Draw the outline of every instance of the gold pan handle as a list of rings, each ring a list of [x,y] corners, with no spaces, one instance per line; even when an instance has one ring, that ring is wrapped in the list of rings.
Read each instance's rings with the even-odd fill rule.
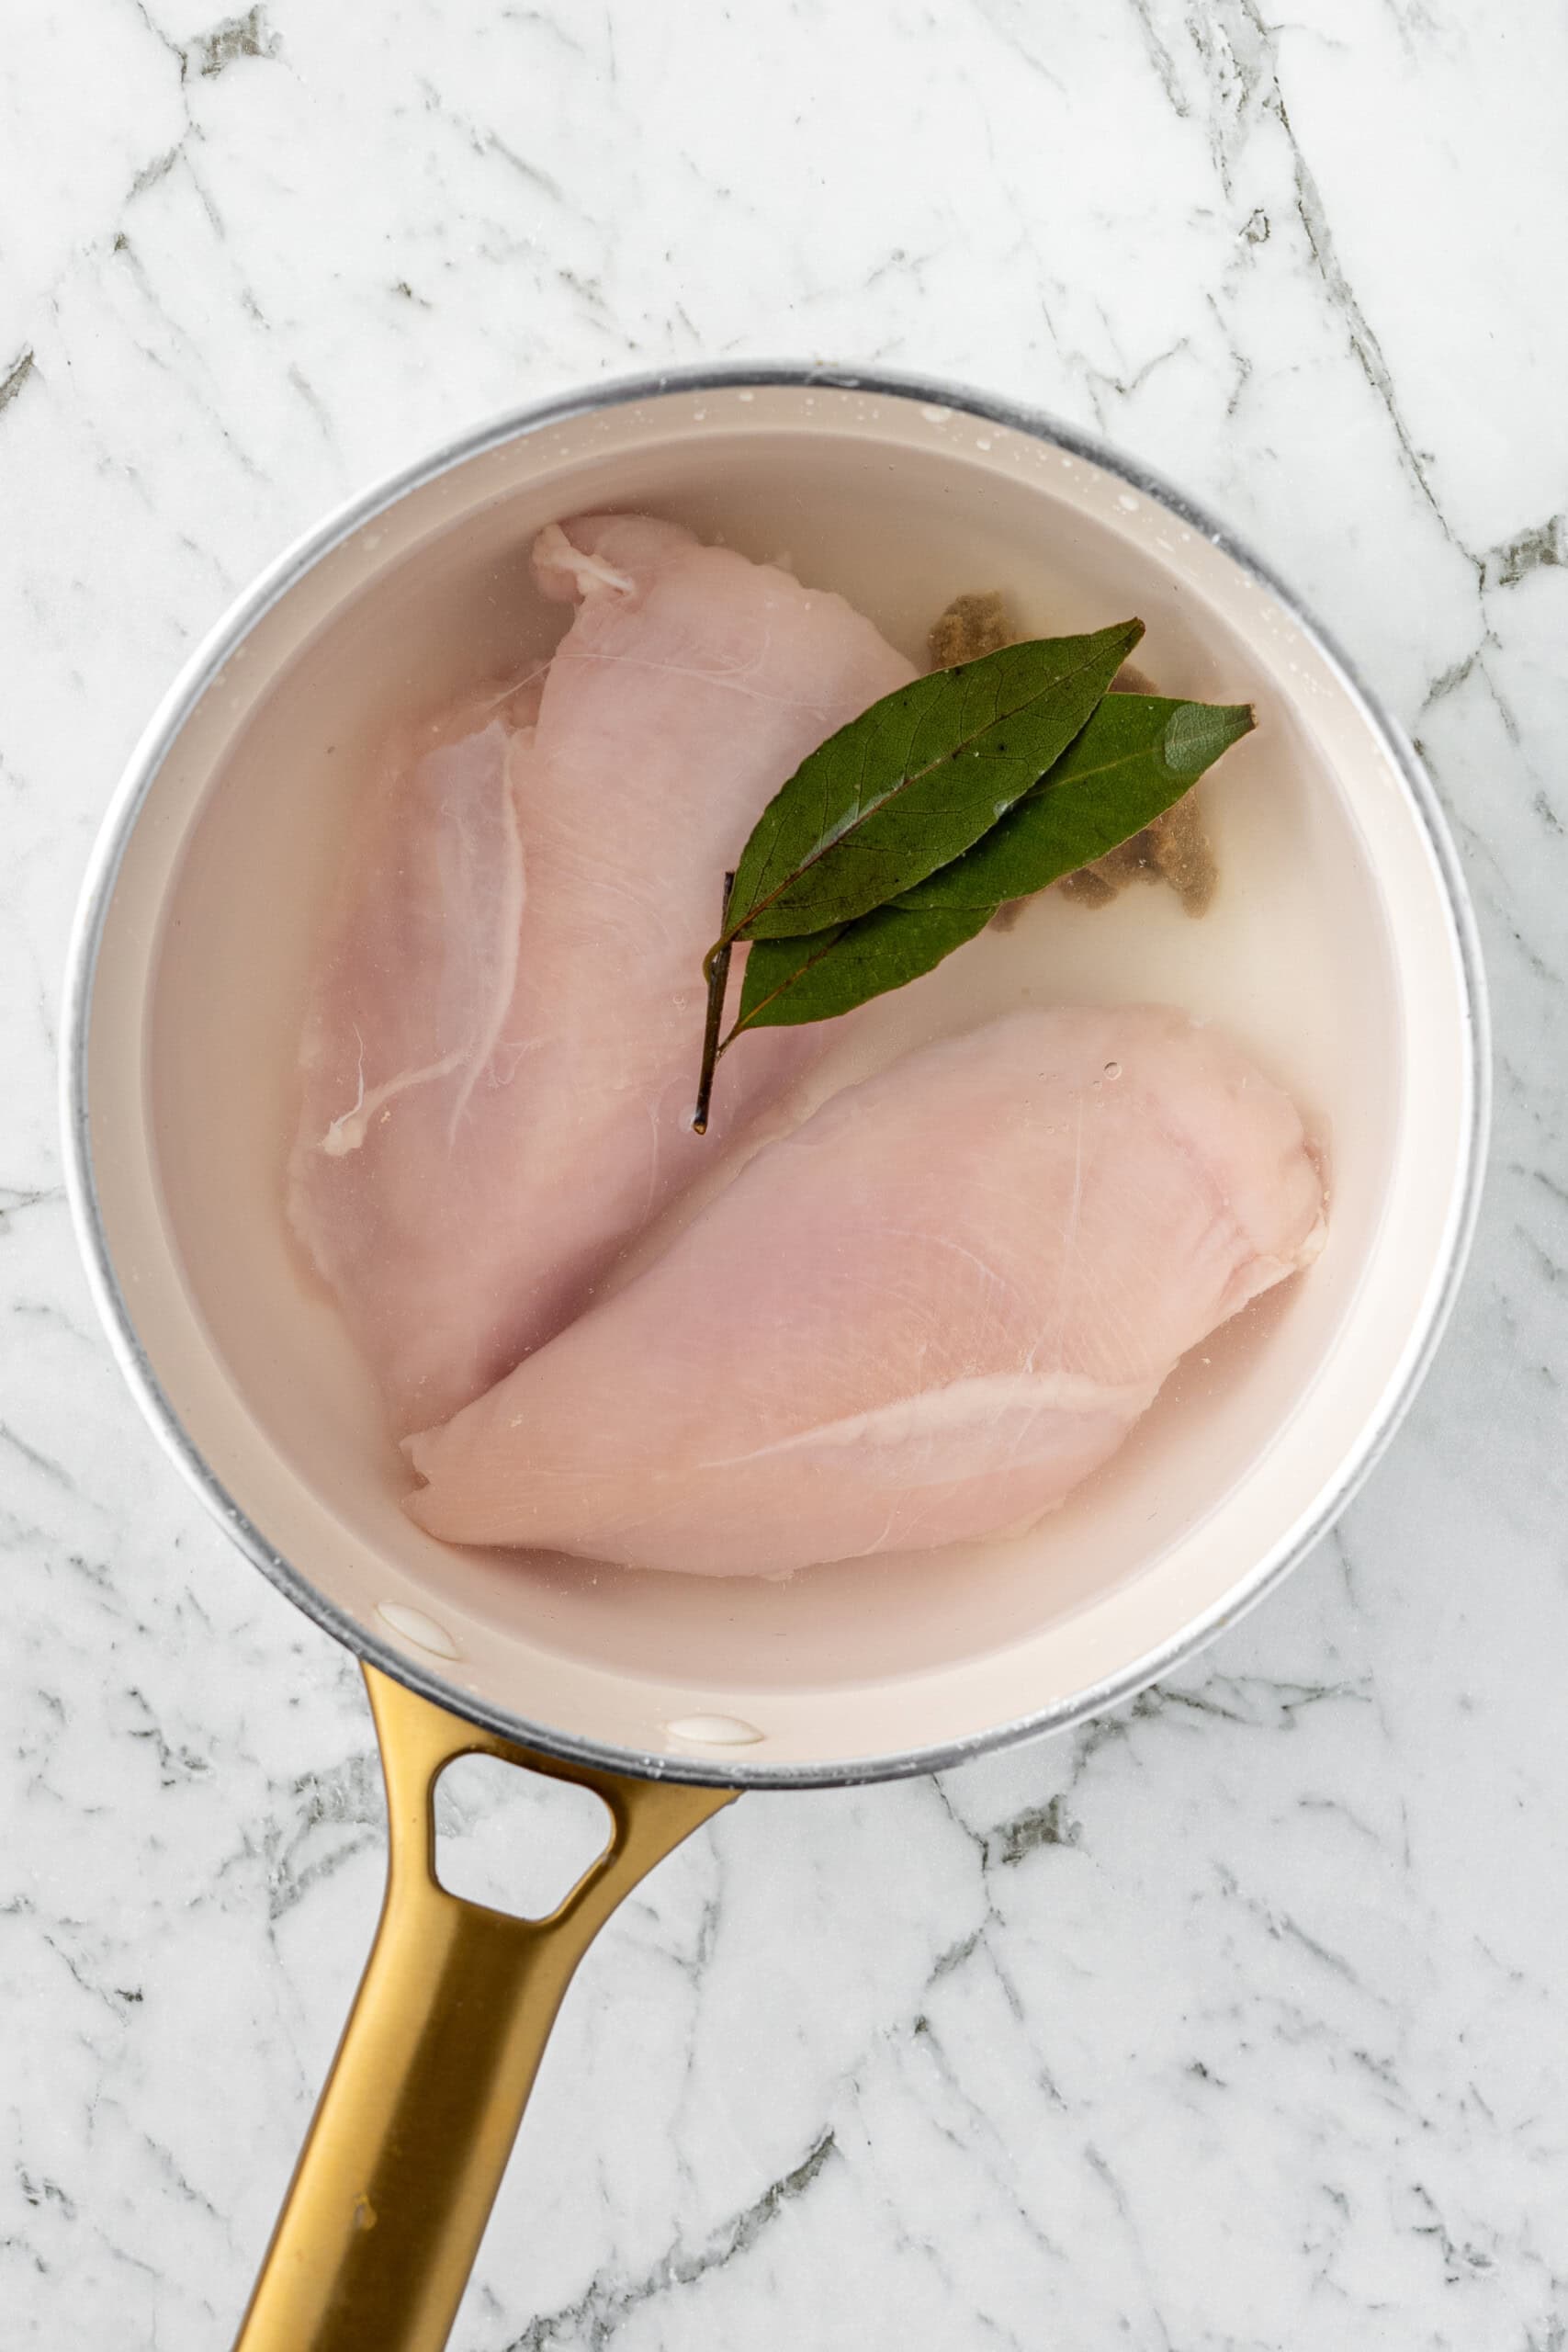
[[[362,1982],[236,2343],[236,2352],[438,2352],[446,2344],[556,2015],[577,1962],[613,1910],[655,1863],[735,1796],[731,1791],[630,1779],[531,1754],[457,1718],[367,1666],[387,1786],[390,1853],[384,1908]],[[458,1899],[440,1885],[434,1871],[434,1785],[445,1764],[466,1753],[483,1753],[594,1791],[608,1806],[614,1826],[607,1849],[553,1914],[536,1922]]]

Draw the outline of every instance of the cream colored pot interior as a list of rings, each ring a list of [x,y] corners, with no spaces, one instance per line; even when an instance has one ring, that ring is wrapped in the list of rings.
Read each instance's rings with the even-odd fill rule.
[[[907,1765],[1023,1721],[1058,1720],[1136,1680],[1249,1599],[1320,1523],[1399,1408],[1450,1285],[1473,1173],[1476,1034],[1450,882],[1401,758],[1336,664],[1268,588],[1198,526],[1084,453],[916,396],[758,383],[671,391],[513,429],[358,518],[293,577],[231,649],[173,737],[125,842],[91,986],[85,1132],[110,1270],[144,1368],[232,1506],[242,1538],[392,1666],[525,1736],[667,1759],[666,1769],[761,1780]],[[1018,999],[1167,997],[1228,1025],[1297,1096],[1330,1172],[1331,1244],[1318,1268],[1183,1367],[1119,1462],[1033,1536],[984,1551],[836,1566],[781,1582],[642,1576],[560,1560],[456,1554],[419,1535],[398,1508],[407,1477],[331,1305],[296,1259],[280,1211],[295,1049],[309,957],[351,802],[380,728],[456,682],[516,673],[561,628],[527,584],[530,537],[547,520],[605,504],[650,508],[849,594],[914,656],[936,611],[957,589],[1003,587],[1031,630],[1089,628],[1137,612],[1149,629],[1138,665],[1162,691],[1256,702],[1260,726],[1206,787],[1224,880],[1213,912],[1196,922],[1149,889],[1093,913],[1053,897],[884,1009],[872,1058]]]

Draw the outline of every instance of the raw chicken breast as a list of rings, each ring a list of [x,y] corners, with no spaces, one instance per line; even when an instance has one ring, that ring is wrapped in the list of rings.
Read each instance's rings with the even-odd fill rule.
[[[1312,1260],[1322,1243],[1321,1185],[1292,1103],[1221,1035],[1166,1008],[1021,1011],[966,1036],[924,1048],[834,1097],[786,1138],[766,1145],[651,1266],[441,1430],[412,1439],[405,1450],[428,1483],[407,1505],[421,1526],[449,1540],[557,1549],[637,1566],[705,1573],[782,1573],[816,1562],[982,1537],[1032,1522],[1114,1452],[1181,1355],[1258,1294]]]
[[[511,695],[477,696],[389,751],[353,843],[303,1036],[303,1107],[290,1169],[290,1216],[383,1385],[399,1431],[444,1419],[580,1313],[625,1242],[821,1046],[807,1031],[764,1033],[729,1061],[708,1139],[689,1133],[703,1028],[702,956],[718,927],[723,880],[768,797],[826,736],[914,672],[844,601],[648,517],[604,515],[547,528],[535,544],[534,571],[543,591],[579,608],[544,675]]]

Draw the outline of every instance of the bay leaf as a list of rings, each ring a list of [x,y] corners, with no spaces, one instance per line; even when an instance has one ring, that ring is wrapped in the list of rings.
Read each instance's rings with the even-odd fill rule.
[[[843,925],[804,937],[757,942],[749,951],[739,1012],[727,1042],[752,1028],[808,1023],[832,1018],[922,975],[986,927],[996,910],[992,906],[908,910],[896,902]]]
[[[1118,695],[1104,700],[1078,737],[1025,799],[964,855],[898,898],[899,905],[919,910],[998,905],[1008,899],[1029,896],[1099,858],[1149,823],[1185,794],[1209,765],[1256,724],[1250,706],[1209,705],[1153,695]]]
[[[812,752],[763,811],[740,857],[723,939],[773,939],[812,933],[862,917],[963,854],[1040,781],[1100,704],[1122,661],[1143,634],[1143,623],[1134,620],[1088,635],[1027,641],[914,681],[878,702]]]
[[[1209,765],[1255,725],[1250,707],[1208,705],[1153,695],[1116,695],[1103,700],[1074,741],[1033,790],[965,853],[890,902],[858,919],[805,937],[759,941],[749,953],[733,1037],[748,1029],[829,1019],[924,974],[984,928],[1000,904],[1034,894],[1113,849],[1179,799]]]

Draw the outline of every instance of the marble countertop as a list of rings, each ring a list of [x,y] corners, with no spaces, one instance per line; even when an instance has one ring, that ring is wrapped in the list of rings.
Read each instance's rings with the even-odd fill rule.
[[[1568,2343],[1568,1755],[1561,1692],[1568,1668],[1568,1125],[1562,1074],[1568,827],[1568,308],[1561,298],[1568,24],[1555,0],[755,0],[755,5],[402,0],[375,12],[276,0],[216,23],[197,0],[78,0],[12,14],[0,107],[0,1532],[6,1587],[0,1789],[0,2301],[6,2345],[203,2347],[227,2343],[347,2005],[380,1896],[380,1789],[356,1671],[228,1548],[154,1449],[94,1324],[62,1198],[52,1079],[62,945],[86,846],[131,740],[182,656],[253,571],[330,503],[479,413],[605,372],[708,356],[796,355],[950,373],[1042,404],[1155,463],[1242,529],[1325,616],[1420,741],[1454,821],[1484,930],[1499,1039],[1495,1157],[1472,1275],[1417,1409],[1342,1527],[1265,1607],[1177,1678],[1091,1728],[923,1783],[744,1804],[682,1850],[611,1926],[570,1996],[454,2340],[472,2352],[818,2352],[1121,2346],[1141,2352],[1359,2352],[1388,2346],[1540,2352]],[[452,1820],[482,1873],[515,1841],[514,1815],[469,1790]]]

